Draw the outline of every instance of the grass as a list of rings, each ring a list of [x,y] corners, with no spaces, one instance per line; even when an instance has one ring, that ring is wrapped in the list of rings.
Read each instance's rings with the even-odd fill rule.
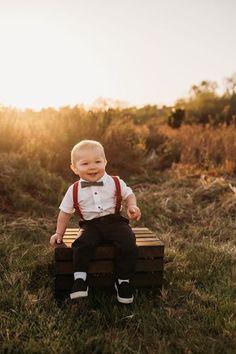
[[[49,248],[48,240],[55,227],[56,215],[51,210],[51,198],[46,215],[35,216],[35,209],[22,213],[15,218],[12,212],[13,205],[9,204],[11,213],[4,212],[1,217],[0,262],[1,279],[0,284],[1,295],[0,302],[0,336],[2,353],[113,353],[162,353],[204,353],[234,354],[236,345],[236,303],[236,247],[235,234],[236,196],[232,187],[233,181],[211,177],[179,176],[174,172],[149,181],[145,184],[137,183],[135,187],[144,217],[139,225],[150,227],[165,243],[165,261],[164,284],[160,297],[154,289],[137,289],[134,304],[127,306],[119,305],[113,293],[92,290],[88,299],[72,304],[68,299],[62,302],[54,300],[53,287],[53,250]],[[45,194],[39,202],[45,202]],[[75,219],[71,225],[76,225]]]

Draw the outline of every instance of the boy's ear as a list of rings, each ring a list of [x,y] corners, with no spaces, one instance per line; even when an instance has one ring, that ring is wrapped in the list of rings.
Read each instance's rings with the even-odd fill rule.
[[[71,164],[70,167],[71,170],[76,174],[78,174],[78,171],[76,167]]]

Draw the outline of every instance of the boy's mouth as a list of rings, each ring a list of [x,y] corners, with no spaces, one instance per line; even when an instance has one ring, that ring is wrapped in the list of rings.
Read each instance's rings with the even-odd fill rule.
[[[93,177],[95,177],[97,174],[97,172],[93,173],[88,173],[88,176]]]

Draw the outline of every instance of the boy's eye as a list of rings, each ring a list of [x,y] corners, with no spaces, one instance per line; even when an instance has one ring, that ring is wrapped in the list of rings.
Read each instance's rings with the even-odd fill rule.
[[[101,163],[101,160],[97,160],[96,163]]]
[[[89,164],[85,162],[80,165],[84,165],[82,166],[87,165]]]

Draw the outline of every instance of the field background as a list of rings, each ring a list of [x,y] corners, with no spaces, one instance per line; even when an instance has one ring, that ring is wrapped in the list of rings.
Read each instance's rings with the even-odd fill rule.
[[[191,96],[186,100],[179,100],[174,107],[146,106],[142,108],[110,106],[103,100],[89,111],[77,106],[58,109],[48,108],[38,112],[30,110],[21,111],[7,107],[0,107],[0,208],[1,212],[0,265],[1,276],[0,287],[0,336],[2,353],[217,353],[235,353],[236,343],[235,301],[236,289],[236,226],[235,222],[236,208],[236,89],[235,78],[228,82],[223,96],[217,96],[213,82],[203,82],[198,86],[193,86]],[[134,304],[126,307],[118,304],[114,295],[106,292],[92,291],[89,298],[78,304],[71,304],[69,300],[58,302],[53,297],[53,251],[49,246],[49,237],[54,232],[59,203],[68,186],[75,178],[69,168],[71,147],[83,138],[99,140],[105,145],[108,162],[108,172],[125,178],[135,191],[142,211],[142,221],[131,225],[149,227],[165,242],[165,262],[164,285],[160,296],[153,289],[137,290]],[[77,221],[74,217],[70,226],[77,226]]]

